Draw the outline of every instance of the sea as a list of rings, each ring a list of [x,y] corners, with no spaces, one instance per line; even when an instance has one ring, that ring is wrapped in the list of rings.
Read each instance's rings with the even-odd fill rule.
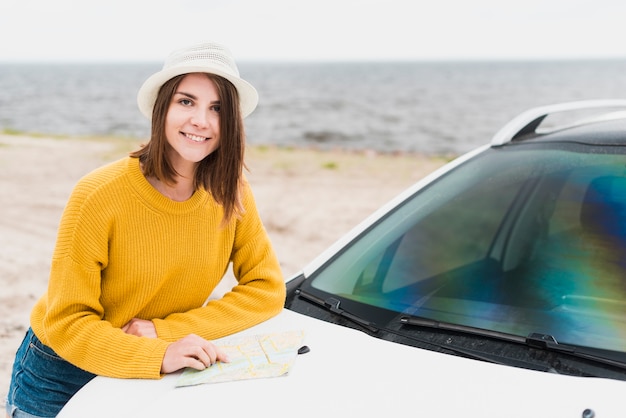
[[[245,120],[248,144],[275,146],[326,149],[369,150],[384,153],[418,153],[432,155],[458,155],[488,142],[498,129],[518,114],[532,107],[577,100],[626,98],[626,60],[507,61],[332,62],[243,62],[238,65],[241,75],[258,89],[260,97],[258,109]],[[79,136],[113,136],[144,139],[149,137],[149,124],[136,107],[136,92],[146,78],[161,67],[159,63],[0,63],[0,132]]]

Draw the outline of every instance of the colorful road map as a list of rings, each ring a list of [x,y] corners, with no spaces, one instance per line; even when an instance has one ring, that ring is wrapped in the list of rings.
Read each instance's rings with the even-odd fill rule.
[[[299,348],[304,344],[304,331],[288,331],[286,332],[264,334],[249,336],[231,337],[215,340],[214,343],[226,352],[230,360],[229,363],[218,362],[204,370],[186,369],[181,375],[176,383],[177,387],[224,382],[247,379],[264,378],[282,376],[288,373],[294,362]]]

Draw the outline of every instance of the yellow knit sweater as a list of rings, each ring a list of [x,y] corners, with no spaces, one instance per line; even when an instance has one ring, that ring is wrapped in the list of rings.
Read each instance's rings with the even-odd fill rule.
[[[138,159],[128,157],[92,172],[79,181],[70,198],[61,220],[51,268],[48,290],[36,304],[31,315],[31,327],[41,341],[71,363],[94,374],[124,378],[159,378],[161,363],[168,344],[192,333],[211,339],[222,337],[259,323],[277,314],[284,305],[285,286],[279,265],[259,216],[249,185],[245,184],[243,199],[245,213],[239,220],[235,217],[225,226],[221,226],[223,211],[205,190],[199,190],[186,202],[175,202],[163,196],[150,185],[141,172]],[[120,328],[134,317],[154,321],[158,338],[138,337],[126,334]],[[226,271],[231,261],[238,284],[221,299],[204,303]]]

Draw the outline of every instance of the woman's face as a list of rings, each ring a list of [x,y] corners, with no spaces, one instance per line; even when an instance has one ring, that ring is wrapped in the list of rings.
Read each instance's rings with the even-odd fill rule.
[[[170,162],[176,171],[182,174],[195,167],[195,165],[219,147],[220,133],[219,113],[220,109],[220,98],[214,82],[202,73],[192,73],[185,76],[180,83],[173,96],[169,105],[165,122],[165,132],[167,140],[171,147],[168,155]]]

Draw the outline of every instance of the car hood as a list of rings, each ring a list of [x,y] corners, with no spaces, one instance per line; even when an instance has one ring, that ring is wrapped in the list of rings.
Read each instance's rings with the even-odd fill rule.
[[[374,338],[356,330],[332,324],[284,309],[281,314],[240,334],[253,335],[263,333],[303,330],[310,353],[298,356],[288,375],[280,377],[237,381],[175,388],[179,373],[165,376],[162,380],[126,380],[97,377],[76,394],[58,417],[98,417],[147,416],[151,417],[200,416],[223,412],[235,417],[270,416],[275,417],[312,416],[404,416],[411,415],[440,417],[577,417],[586,416],[584,410],[593,411],[598,418],[624,416],[625,407],[621,397],[626,391],[626,382],[607,379],[573,377],[492,364],[416,348]]]

